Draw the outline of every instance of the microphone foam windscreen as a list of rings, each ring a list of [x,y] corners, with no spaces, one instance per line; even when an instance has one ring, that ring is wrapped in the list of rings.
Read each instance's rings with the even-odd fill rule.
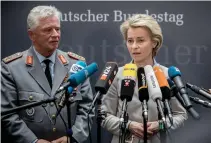
[[[136,83],[135,81],[137,77],[137,66],[134,64],[127,64],[124,66],[123,75],[123,79],[121,83],[121,92],[120,96],[121,100],[127,99],[127,101],[131,101],[134,93],[134,90]]]
[[[93,63],[89,65],[82,70],[72,75],[71,74],[68,80],[69,81],[71,86],[75,87],[82,83],[90,76],[95,73],[98,69],[98,67],[96,63]]]
[[[126,78],[136,79],[137,75],[137,66],[134,64],[126,64],[124,67],[123,73],[123,77]]]
[[[181,76],[181,73],[179,69],[173,66],[171,66],[170,68],[169,66],[168,73],[170,78],[172,79],[177,76]]]
[[[82,61],[77,61],[76,63],[71,66],[70,70],[70,74],[76,73],[80,71],[86,67],[86,63]]]
[[[146,65],[144,68],[145,73],[146,77],[146,79],[148,87],[149,97],[150,97],[155,101],[157,99],[163,100],[162,99],[162,95],[158,82],[154,73],[154,71],[151,65]]]
[[[144,69],[143,67],[139,67],[137,72],[138,82],[139,99],[142,103],[145,99],[147,101],[149,100],[149,96],[147,86],[146,78],[145,74]]]
[[[95,90],[96,92],[100,91],[102,95],[103,94],[106,94],[115,77],[118,71],[118,68],[117,63],[113,62],[107,62],[103,71],[95,85]]]

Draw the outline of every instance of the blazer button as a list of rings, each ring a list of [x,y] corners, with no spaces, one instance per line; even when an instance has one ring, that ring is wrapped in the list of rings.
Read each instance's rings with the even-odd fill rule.
[[[33,96],[29,96],[29,100],[33,100]]]
[[[52,131],[55,132],[56,132],[56,128],[53,128]]]
[[[52,116],[52,119],[55,119],[56,117],[56,115],[54,113]]]
[[[52,102],[51,101],[50,106],[54,106],[54,103]]]

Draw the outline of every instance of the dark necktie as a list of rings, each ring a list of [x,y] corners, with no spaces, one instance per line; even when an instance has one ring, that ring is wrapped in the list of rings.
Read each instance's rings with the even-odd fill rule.
[[[51,61],[48,59],[46,59],[43,61],[46,65],[45,74],[49,83],[49,84],[52,89],[52,80],[50,70],[50,66],[49,65]]]

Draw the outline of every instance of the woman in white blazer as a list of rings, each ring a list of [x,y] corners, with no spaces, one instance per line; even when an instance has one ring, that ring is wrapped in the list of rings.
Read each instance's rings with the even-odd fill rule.
[[[132,58],[132,62],[138,66],[136,67],[143,67],[147,65],[158,66],[163,70],[166,77],[168,80],[168,68],[165,67],[157,63],[154,59],[158,52],[162,44],[163,40],[162,32],[160,26],[155,19],[148,15],[138,14],[133,16],[121,24],[120,29],[129,52]],[[122,102],[120,98],[121,82],[123,78],[123,67],[120,67],[118,72],[113,82],[106,95],[103,96],[102,103],[102,110],[106,111],[107,115],[105,119],[102,122],[102,127],[106,129],[113,134],[112,143],[119,143],[119,137],[120,129],[119,127]],[[136,82],[136,85],[132,101],[128,103],[127,111],[129,118],[126,127],[128,131],[129,139],[128,137],[129,142],[135,143],[139,143],[143,142],[143,137],[144,131],[143,126],[142,111],[142,107],[138,97],[138,88]],[[148,118],[147,129],[148,143],[160,143],[159,123],[158,116],[157,106],[155,102],[149,97],[148,106]],[[170,103],[173,115],[173,125],[169,126],[169,130],[177,128],[182,125],[187,118],[187,114],[185,109],[181,105],[175,97],[171,97]],[[169,120],[167,120],[167,124],[170,125]]]

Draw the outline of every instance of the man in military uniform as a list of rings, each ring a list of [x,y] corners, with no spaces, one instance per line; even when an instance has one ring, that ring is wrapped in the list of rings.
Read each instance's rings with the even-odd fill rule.
[[[70,67],[79,60],[85,60],[84,58],[73,53],[69,52],[67,53],[57,49],[59,44],[60,36],[60,18],[61,14],[54,6],[37,6],[31,10],[27,18],[28,32],[30,38],[32,42],[32,46],[26,51],[17,53],[3,59],[2,63],[1,80],[2,84],[1,95],[1,109],[4,111],[29,103],[39,101],[54,96],[59,97],[60,95],[55,94],[57,89],[58,89],[67,77]],[[64,123],[67,124],[67,111],[66,107],[61,111],[61,115],[64,119],[63,123],[60,116],[56,116],[57,111],[54,103],[50,103],[39,106],[26,109],[11,115],[2,116],[2,141],[9,143],[51,143],[49,142],[58,143],[67,143],[66,131]],[[86,140],[89,134],[87,118],[87,111],[93,99],[93,96],[89,80],[86,80],[85,82],[77,87],[76,96],[71,101],[71,107],[69,107],[71,111],[72,135],[72,142],[82,143]],[[90,115],[90,123],[92,123],[94,115],[94,108]]]

